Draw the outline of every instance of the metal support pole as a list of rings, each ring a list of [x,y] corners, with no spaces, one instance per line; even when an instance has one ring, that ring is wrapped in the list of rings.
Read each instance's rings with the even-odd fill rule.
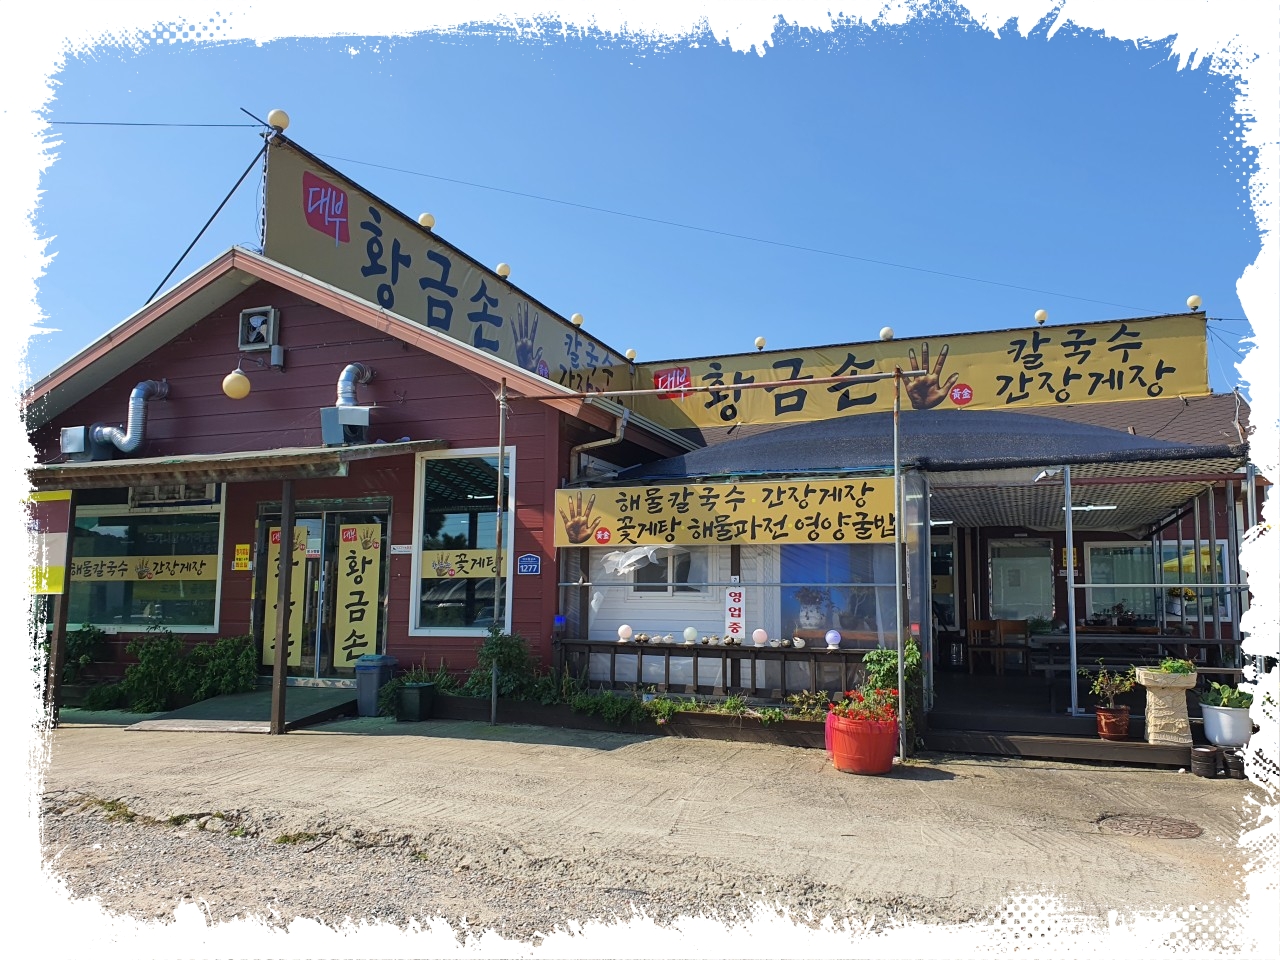
[[[499,625],[499,617],[502,612],[504,555],[503,551],[504,525],[507,492],[505,480],[506,436],[506,423],[508,411],[507,380],[503,378],[497,398],[499,409],[498,442],[498,460],[495,527],[495,564],[493,610],[492,619],[495,626]],[[496,725],[498,700],[498,666],[496,660],[491,665],[491,700],[490,723]]]
[[[895,550],[896,608],[899,706],[899,758],[905,760],[907,749],[906,703],[909,699],[905,687],[905,643],[904,632],[906,628],[905,564],[903,554],[905,542],[902,525],[903,521],[903,497],[900,452],[900,437],[899,424],[901,404],[902,370],[895,365],[894,374],[893,430],[894,521]]]
[[[1201,531],[1202,523],[1200,505],[1201,495],[1197,495],[1193,503],[1194,540],[1193,541],[1195,578],[1197,636],[1202,642],[1205,638],[1204,607],[1203,608],[1205,587],[1201,564]]]
[[[1218,561],[1218,553],[1216,528],[1217,515],[1215,489],[1211,484],[1207,491],[1207,505],[1209,517],[1208,539],[1209,551],[1209,579],[1214,584],[1224,582],[1225,578],[1221,576],[1221,566]],[[1212,592],[1212,607],[1214,631],[1214,639],[1220,642],[1223,638],[1220,608],[1221,591],[1215,586]]]
[[[1070,469],[1069,465],[1064,465],[1062,469],[1063,478],[1065,518],[1065,535],[1067,555],[1068,591],[1069,670],[1071,698],[1070,715],[1077,716],[1083,714],[1078,704],[1076,608],[1076,593],[1073,515]]]
[[[282,483],[280,530],[280,547],[278,559],[278,578],[275,651],[272,680],[271,714],[269,728],[269,734],[280,735],[286,732],[285,712],[286,690],[287,651],[289,643],[294,515],[293,481],[285,478]]]

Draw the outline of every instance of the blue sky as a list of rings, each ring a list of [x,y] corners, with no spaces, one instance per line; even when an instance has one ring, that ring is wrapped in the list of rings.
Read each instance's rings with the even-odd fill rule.
[[[101,45],[69,58],[47,113],[49,121],[240,123],[280,106],[293,118],[288,135],[412,217],[430,210],[440,235],[491,265],[506,260],[516,283],[563,315],[581,311],[592,334],[645,360],[745,351],[762,334],[771,348],[873,339],[887,323],[902,337],[1029,325],[1037,307],[1049,310],[1051,324],[1175,312],[1196,292],[1212,318],[1209,377],[1217,391],[1237,384],[1232,345],[1249,332],[1234,284],[1260,246],[1245,190],[1247,151],[1236,156],[1233,78],[1178,65],[1164,42],[1142,48],[1085,31],[991,33],[948,17],[892,28],[850,27],[821,35],[780,26],[764,56],[734,51],[706,34],[654,46],[602,36],[521,38],[493,26],[446,35],[169,45],[135,50]],[[39,303],[56,332],[33,339],[27,363],[34,379],[143,305],[261,145],[255,130],[52,125],[57,159],[44,174],[37,224],[56,256],[39,284]],[[170,284],[232,245],[257,242],[256,171],[179,268]],[[649,221],[465,185],[451,179],[628,213]],[[775,242],[756,242],[652,222],[669,221]]]

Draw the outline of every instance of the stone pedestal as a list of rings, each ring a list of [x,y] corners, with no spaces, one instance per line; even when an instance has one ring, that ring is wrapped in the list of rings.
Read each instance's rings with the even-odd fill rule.
[[[1145,726],[1147,743],[1159,744],[1191,745],[1192,739],[1186,705],[1186,691],[1196,685],[1196,674],[1171,674],[1140,667],[1136,672],[1138,683],[1146,688]]]

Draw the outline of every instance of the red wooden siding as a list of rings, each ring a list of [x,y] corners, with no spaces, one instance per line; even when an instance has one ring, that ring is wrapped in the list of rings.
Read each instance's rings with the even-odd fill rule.
[[[268,283],[258,282],[32,435],[42,461],[57,456],[59,428],[71,425],[125,422],[130,391],[142,379],[166,379],[171,387],[167,400],[148,402],[145,441],[137,457],[259,450],[321,444],[320,409],[335,404],[337,378],[345,365],[359,360],[375,371],[372,383],[357,386],[357,403],[373,406],[369,440],[441,439],[452,449],[497,447],[498,426],[495,383]],[[554,488],[567,470],[559,438],[562,414],[536,401],[512,402],[506,441],[516,456],[514,553],[536,553],[543,559],[541,576],[513,576],[513,626],[545,661],[550,661],[550,633],[558,596],[554,530],[545,520],[554,507]],[[412,543],[414,457],[352,463],[347,478],[294,481],[295,499],[386,496],[392,499],[391,542]],[[230,570],[235,543],[254,543],[253,527],[258,501],[279,501],[280,483],[228,484],[220,633],[228,636],[248,631],[251,573]],[[433,669],[442,658],[459,670],[472,665],[479,638],[409,637],[411,556],[389,556],[388,652],[406,665],[425,660]],[[232,401],[221,392],[222,378],[236,366],[239,311],[266,304],[279,309],[279,341],[286,351],[283,372],[246,360],[243,367],[253,386],[247,399]],[[267,358],[265,351],[244,356]]]

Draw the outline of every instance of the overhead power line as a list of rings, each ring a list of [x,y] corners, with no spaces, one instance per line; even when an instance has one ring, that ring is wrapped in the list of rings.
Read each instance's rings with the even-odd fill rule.
[[[360,165],[402,174],[430,179],[584,210],[592,212],[717,236],[858,262],[894,268],[950,279],[976,283],[1082,302],[1115,307],[1147,314],[1158,314],[1158,310],[968,275],[826,249],[775,239],[744,234],[650,216],[435,174],[329,154],[318,154],[329,160]],[[258,128],[270,126],[242,107],[243,112],[258,123],[180,123],[81,121],[49,121],[49,124],[91,126],[219,128]],[[1222,321],[1249,322],[1241,318],[1205,318]]]
[[[101,126],[120,127],[168,127],[191,128],[254,128],[257,124],[239,123],[178,123],[156,122],[108,122],[86,121],[47,121],[51,125]]]
[[[327,154],[317,154],[327,159],[367,166],[408,175],[417,176],[586,210],[594,212],[724,237],[849,260],[890,267],[947,278],[979,283],[1011,289],[1154,314],[1160,312],[1129,305],[976,277],[808,246],[784,241],[742,234],[606,208],[454,178]]]

